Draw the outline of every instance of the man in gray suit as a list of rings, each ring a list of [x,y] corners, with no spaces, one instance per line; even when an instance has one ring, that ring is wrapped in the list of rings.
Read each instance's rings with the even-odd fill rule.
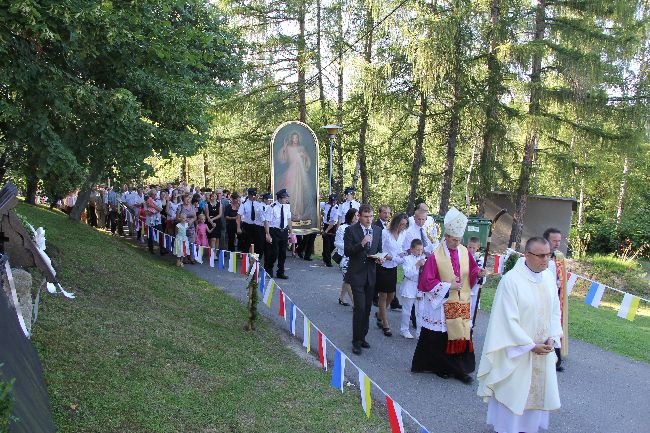
[[[359,214],[359,222],[346,228],[344,235],[344,248],[345,254],[349,259],[348,268],[343,280],[352,287],[354,303],[353,318],[353,348],[352,352],[358,355],[362,353],[362,348],[370,348],[365,338],[368,332],[369,324],[369,319],[375,287],[376,273],[376,265],[384,260],[367,257],[381,252],[381,230],[372,224],[373,210],[369,204],[360,205]]]

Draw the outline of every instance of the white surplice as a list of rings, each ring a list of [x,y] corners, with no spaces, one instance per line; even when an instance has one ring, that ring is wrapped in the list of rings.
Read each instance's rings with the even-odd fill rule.
[[[488,412],[487,421],[500,433],[537,432],[539,428],[548,428],[549,411],[560,408],[560,401],[555,367],[556,357],[554,352],[544,355],[537,355],[531,351],[535,344],[545,342],[550,338],[559,343],[562,333],[559,303],[554,277],[548,269],[540,273],[533,272],[526,266],[524,258],[520,258],[515,267],[501,279],[494,300],[477,377],[479,382],[478,395],[488,401]]]

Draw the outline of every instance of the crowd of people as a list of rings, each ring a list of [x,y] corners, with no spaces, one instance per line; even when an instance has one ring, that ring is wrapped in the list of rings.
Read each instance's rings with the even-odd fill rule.
[[[342,284],[338,299],[339,304],[353,307],[352,332],[352,353],[360,355],[371,346],[367,341],[372,305],[379,307],[375,317],[377,326],[386,337],[393,336],[388,309],[400,309],[399,334],[406,339],[418,338],[410,371],[434,373],[442,378],[453,377],[466,384],[472,383],[475,361],[472,335],[479,287],[486,276],[478,238],[472,237],[463,245],[468,218],[454,207],[444,216],[444,234],[439,238],[437,226],[423,202],[411,217],[403,212],[392,213],[390,207],[381,205],[375,221],[373,207],[354,200],[355,188],[346,188],[341,203],[333,193],[321,206],[322,217],[323,263],[329,268],[337,264],[342,274]],[[480,395],[488,401],[488,422],[499,432],[535,432],[548,426],[548,411],[559,407],[556,372],[563,369],[556,362],[560,356],[545,356],[560,347],[562,332],[560,321],[557,274],[547,270],[561,239],[560,230],[550,229],[542,237],[530,239],[515,268],[502,279],[495,299],[478,375]],[[255,251],[260,255],[269,277],[288,278],[284,268],[287,251],[293,251],[304,260],[312,260],[315,232],[296,237],[292,230],[290,198],[286,190],[277,191],[275,200],[269,192],[258,197],[256,189],[250,187],[242,195],[222,189],[200,189],[182,183],[177,186],[122,187],[118,192],[107,186],[93,190],[86,217],[88,224],[104,228],[114,234],[124,235],[124,226],[144,244],[144,238],[119,209],[120,203],[150,227],[175,237],[177,242],[189,241],[200,246],[246,252]],[[177,266],[195,263],[189,252],[176,246]],[[398,286],[398,269],[401,265],[404,278]],[[148,249],[154,253],[154,240],[149,236]],[[160,255],[169,253],[165,245],[159,245]],[[507,377],[517,373],[517,384]],[[398,289],[402,304],[396,303]]]

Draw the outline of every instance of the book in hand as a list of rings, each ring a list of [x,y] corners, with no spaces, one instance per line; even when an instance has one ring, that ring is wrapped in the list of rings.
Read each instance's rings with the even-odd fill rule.
[[[383,252],[379,252],[371,255],[367,255],[368,258],[379,259],[383,259],[386,257],[387,253]]]

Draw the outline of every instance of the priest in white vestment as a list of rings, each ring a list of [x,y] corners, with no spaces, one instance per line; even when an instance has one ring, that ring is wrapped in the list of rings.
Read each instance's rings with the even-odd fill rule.
[[[551,253],[548,242],[543,238],[530,238],[526,244],[525,256],[519,259],[514,268],[503,276],[498,286],[492,308],[477,377],[479,382],[478,395],[488,402],[487,423],[493,425],[496,433],[536,433],[540,428],[549,429],[549,411],[559,409],[560,401],[555,367],[556,357],[553,347],[559,344],[562,333],[559,303],[555,276],[547,269]]]

